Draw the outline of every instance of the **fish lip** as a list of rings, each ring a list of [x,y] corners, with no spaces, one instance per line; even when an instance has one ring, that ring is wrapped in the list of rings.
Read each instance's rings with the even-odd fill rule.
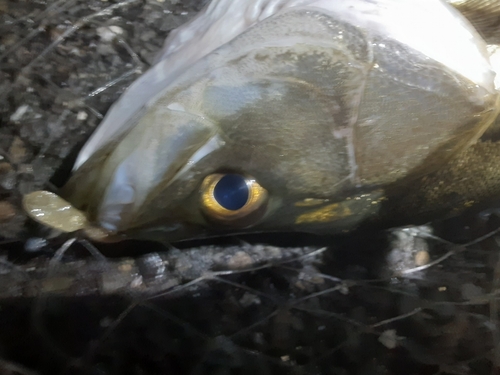
[[[119,238],[119,241],[124,240],[141,240],[160,242],[168,247],[172,243],[193,240],[204,240],[209,234],[206,228],[202,226],[189,223],[185,223],[180,221],[173,221],[168,223],[164,223],[160,226],[156,226],[148,228],[142,228],[132,229],[122,233],[116,233],[115,238]]]

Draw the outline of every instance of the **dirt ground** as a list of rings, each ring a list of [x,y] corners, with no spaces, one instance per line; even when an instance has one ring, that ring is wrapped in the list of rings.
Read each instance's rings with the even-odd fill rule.
[[[104,246],[65,236],[53,237],[51,232],[26,219],[19,204],[24,193],[62,184],[76,152],[123,90],[148,67],[170,30],[189,20],[203,5],[201,0],[39,0],[0,1],[0,374],[409,374],[498,374],[500,362],[497,295],[500,273],[498,237],[494,233],[481,241],[472,240],[497,229],[500,223],[494,214],[489,219],[470,217],[438,224],[436,238],[424,231],[365,232],[330,239],[296,234],[256,236],[179,244],[169,250],[153,243],[133,242]]]

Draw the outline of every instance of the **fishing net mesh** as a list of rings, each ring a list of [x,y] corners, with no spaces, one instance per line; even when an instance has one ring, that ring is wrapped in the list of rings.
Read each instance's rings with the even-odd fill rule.
[[[365,231],[352,236],[320,239],[298,234],[224,239],[223,243],[189,243],[166,249],[154,244],[137,242],[102,246],[75,237],[56,238],[26,219],[20,207],[21,195],[47,186],[50,177],[61,172],[62,164],[100,122],[103,115],[129,84],[148,68],[169,31],[190,19],[202,6],[201,1],[147,0],[103,1],[92,0],[0,1],[0,374],[15,374],[371,374],[497,374],[499,364],[497,319],[500,270],[496,215],[442,224],[436,236],[429,227],[407,228],[386,232]]]

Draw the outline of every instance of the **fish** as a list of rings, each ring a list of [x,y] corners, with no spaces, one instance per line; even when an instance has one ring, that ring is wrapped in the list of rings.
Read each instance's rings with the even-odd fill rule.
[[[465,178],[459,168],[475,169],[467,160],[486,155],[491,164],[500,160],[490,143],[477,142],[497,117],[500,106],[495,70],[491,64],[487,43],[466,17],[451,5],[438,0],[244,0],[214,0],[192,20],[170,33],[153,66],[127,89],[80,151],[71,177],[60,193],[34,192],[24,197],[24,209],[36,220],[65,232],[84,230],[94,240],[149,239],[169,242],[208,236],[256,232],[293,231],[330,234],[351,230],[367,222],[391,218],[401,222],[459,211],[490,195],[500,180],[495,174],[475,176],[491,183],[478,194],[459,182]],[[451,207],[442,201],[458,194]],[[449,187],[462,186],[458,193]]]

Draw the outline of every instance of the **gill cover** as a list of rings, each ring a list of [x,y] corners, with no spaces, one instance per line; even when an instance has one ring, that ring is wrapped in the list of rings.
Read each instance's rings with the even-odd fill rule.
[[[438,0],[248,0],[244,1],[214,0],[194,19],[171,34],[155,65],[132,85],[114,106],[80,153],[73,176],[65,188],[65,198],[87,214],[89,220],[111,231],[138,237],[158,229],[172,240],[196,236],[213,231],[298,229],[312,231],[332,231],[352,227],[377,211],[385,186],[408,176],[427,174],[476,140],[490,124],[496,113],[497,94],[485,44],[479,35],[457,11]],[[232,225],[231,212],[210,209],[216,206],[205,199],[215,199],[213,181],[206,183],[208,176],[241,176],[238,190],[251,179],[264,191],[245,219],[245,214],[232,216],[242,225]],[[249,192],[241,201],[238,211],[250,203]],[[233,202],[228,202],[225,211],[233,211]]]

